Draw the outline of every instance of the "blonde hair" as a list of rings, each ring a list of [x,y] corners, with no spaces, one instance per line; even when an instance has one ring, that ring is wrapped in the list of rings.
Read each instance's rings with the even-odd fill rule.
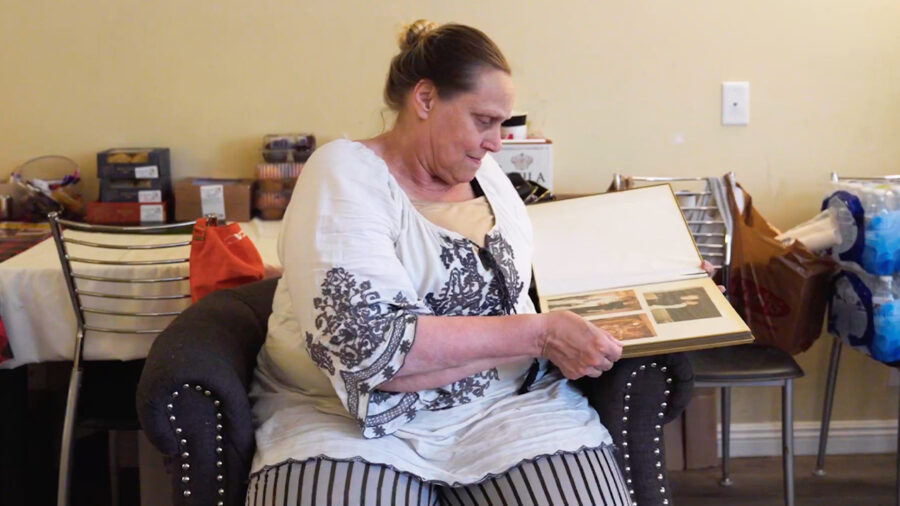
[[[423,19],[420,19],[403,27],[398,39],[398,45],[401,51],[406,51],[415,45],[430,32],[436,30],[439,26],[435,22]]]
[[[390,64],[384,92],[385,103],[393,110],[398,111],[402,108],[407,93],[422,79],[428,79],[434,83],[440,97],[446,99],[473,89],[476,75],[480,70],[492,68],[511,74],[510,67],[502,53],[493,41],[478,29],[460,24],[445,24],[440,26],[428,20],[420,19],[406,26],[400,35],[398,42],[401,52],[393,57]]]

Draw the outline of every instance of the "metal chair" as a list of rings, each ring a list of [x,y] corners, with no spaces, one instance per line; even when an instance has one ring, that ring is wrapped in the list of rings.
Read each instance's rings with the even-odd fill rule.
[[[803,371],[790,354],[774,347],[750,344],[687,352],[694,373],[695,387],[712,387],[721,389],[722,476],[720,483],[723,487],[733,485],[729,473],[731,387],[780,386],[782,390],[782,411],[783,469],[785,505],[794,505],[793,456],[793,379],[803,376]],[[630,188],[636,185],[668,183],[672,186],[701,256],[718,268],[719,283],[728,286],[732,244],[731,215],[726,199],[726,178],[733,181],[733,173],[725,177],[645,177],[614,174],[613,189],[620,190]]]
[[[840,358],[843,346],[843,340],[836,336],[832,336],[833,340],[826,383],[826,390],[824,400],[816,465],[812,475],[821,476],[826,475],[825,466],[825,457],[836,383]],[[832,183],[853,181],[900,184],[900,175],[890,175],[867,177],[842,177],[832,171],[831,178]],[[898,455],[896,471],[896,490],[897,504],[900,504],[900,430],[898,430]]]
[[[164,329],[173,318],[189,305],[188,268],[190,237],[169,235],[173,233],[190,233],[194,222],[135,227],[90,225],[61,219],[57,213],[50,213],[49,221],[77,322],[61,445],[57,505],[62,506],[69,504],[69,490],[76,418],[81,417],[79,402],[85,363],[91,360],[93,345],[86,346],[88,338],[99,346],[115,346],[114,340],[129,340],[124,343],[131,349],[149,346],[155,336]],[[113,429],[138,429],[133,396],[137,378],[133,377],[134,384],[120,386],[120,390],[131,395],[127,401],[128,411],[125,415],[104,413],[97,418],[82,421],[79,425],[110,430],[110,486],[113,504],[117,504],[119,495],[117,471],[114,464],[115,442]],[[114,383],[103,377],[102,383]],[[105,405],[108,401],[104,398],[99,404]]]

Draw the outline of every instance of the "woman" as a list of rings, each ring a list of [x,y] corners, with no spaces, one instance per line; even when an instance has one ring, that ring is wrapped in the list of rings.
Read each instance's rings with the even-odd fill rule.
[[[385,102],[398,113],[394,128],[377,137],[359,142],[338,140],[321,147],[307,162],[285,217],[279,244],[285,272],[277,288],[266,343],[261,350],[252,393],[257,424],[257,448],[248,495],[248,504],[626,504],[628,496],[612,454],[612,439],[580,392],[567,379],[602,375],[621,355],[621,343],[567,310],[536,315],[528,296],[532,243],[530,224],[518,195],[489,153],[500,150],[500,123],[512,113],[513,93],[509,67],[501,52],[481,31],[461,25],[436,26],[420,20],[401,37],[401,52],[392,60],[385,89]]]

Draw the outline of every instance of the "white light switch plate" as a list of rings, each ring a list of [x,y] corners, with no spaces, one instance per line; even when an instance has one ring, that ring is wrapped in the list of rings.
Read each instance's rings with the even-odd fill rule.
[[[749,125],[749,82],[722,82],[722,125]]]

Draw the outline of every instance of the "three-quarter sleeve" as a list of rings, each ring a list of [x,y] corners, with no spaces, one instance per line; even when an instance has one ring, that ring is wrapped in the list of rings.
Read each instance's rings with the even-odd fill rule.
[[[379,437],[393,432],[415,416],[418,393],[392,393],[375,390],[378,385],[391,379],[402,366],[415,338],[417,315],[431,312],[420,302],[407,272],[399,260],[395,246],[401,222],[401,206],[397,203],[396,186],[389,183],[387,170],[377,170],[339,150],[321,150],[307,164],[295,190],[283,224],[280,246],[285,277],[295,315],[300,323],[302,342],[312,360],[329,379],[346,410],[357,422],[366,438]]]

